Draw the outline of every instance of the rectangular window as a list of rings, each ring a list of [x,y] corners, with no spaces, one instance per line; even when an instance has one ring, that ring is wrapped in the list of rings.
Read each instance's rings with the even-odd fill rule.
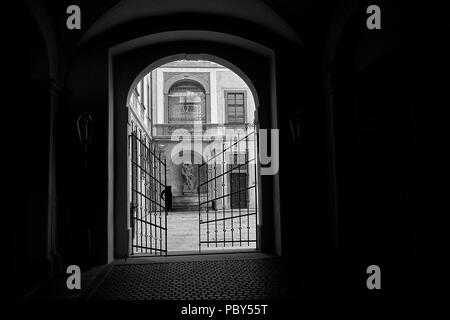
[[[228,123],[245,123],[245,92],[227,92],[226,95],[227,122]]]

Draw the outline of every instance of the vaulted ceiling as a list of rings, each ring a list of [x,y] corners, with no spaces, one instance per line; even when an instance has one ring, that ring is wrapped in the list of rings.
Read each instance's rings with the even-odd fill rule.
[[[97,35],[112,27],[120,25],[130,21],[146,17],[150,18],[160,15],[187,13],[213,14],[226,17],[232,16],[239,19],[245,20],[272,30],[280,36],[293,41],[300,39],[305,43],[320,42],[321,33],[328,33],[331,18],[337,7],[341,7],[343,3],[353,3],[353,0],[339,1],[323,1],[304,0],[300,1],[284,0],[202,0],[190,1],[168,0],[98,0],[94,1],[84,0],[76,1],[82,11],[82,30],[69,33],[65,26],[67,16],[66,9],[73,2],[66,0],[59,1],[51,0],[45,0],[47,6],[60,39],[71,50],[79,43]]]
[[[218,17],[222,21],[225,29],[232,29],[234,21],[242,21],[256,28],[260,38],[271,36],[292,43],[303,46],[314,59],[326,69],[330,68],[340,38],[346,26],[352,17],[357,17],[352,36],[358,39],[359,52],[364,56],[357,59],[363,64],[374,59],[386,51],[386,28],[376,33],[368,34],[365,25],[365,6],[369,4],[368,0],[344,0],[338,1],[316,0],[193,0],[189,1],[169,0],[80,0],[76,3],[81,9],[82,30],[67,30],[66,25],[67,15],[66,10],[73,2],[68,0],[25,0],[31,8],[41,12],[39,17],[35,17],[40,23],[41,29],[52,29],[52,34],[43,31],[51,54],[60,57],[61,65],[67,65],[79,48],[85,44],[112,30],[120,31],[122,27],[138,21],[144,21],[145,26],[153,28],[157,27],[164,31],[172,31],[173,22],[166,17],[183,17],[194,29],[198,25],[209,25],[189,21],[190,16],[194,20],[206,16]],[[384,8],[393,6],[385,3]],[[393,14],[388,12],[383,18]],[[390,22],[384,19],[383,23]],[[43,15],[49,18],[43,19]]]

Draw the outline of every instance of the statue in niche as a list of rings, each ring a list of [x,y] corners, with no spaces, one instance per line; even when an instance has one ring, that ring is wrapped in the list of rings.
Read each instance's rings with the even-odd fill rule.
[[[194,184],[195,180],[194,173],[194,168],[192,164],[187,163],[183,163],[181,172],[183,177],[183,190],[194,191]]]

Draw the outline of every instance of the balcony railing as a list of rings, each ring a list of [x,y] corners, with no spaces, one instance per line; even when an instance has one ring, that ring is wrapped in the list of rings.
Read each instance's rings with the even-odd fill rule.
[[[190,135],[197,136],[195,135],[212,136],[223,136],[228,134],[243,135],[254,130],[254,124],[217,124],[207,123],[200,124],[172,123],[169,124],[153,124],[154,131],[153,133],[154,137],[168,137],[174,134],[174,133],[181,136],[184,132],[188,131]],[[178,130],[178,132],[174,131]]]

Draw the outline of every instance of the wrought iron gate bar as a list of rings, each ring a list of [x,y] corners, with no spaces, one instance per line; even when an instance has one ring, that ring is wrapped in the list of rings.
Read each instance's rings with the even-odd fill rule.
[[[198,209],[199,214],[198,218],[199,224],[200,226],[201,218],[201,207],[199,204],[199,211]],[[198,203],[200,203],[200,188],[198,188]],[[198,233],[199,239],[201,239],[201,229],[200,227],[198,228],[199,232]],[[199,251],[201,251],[201,244],[199,240]],[[200,169],[198,173],[198,174],[200,178]]]
[[[148,247],[136,245],[133,245],[134,248],[148,249]],[[153,251],[164,252],[165,254],[166,250],[164,249],[160,249],[152,248]]]
[[[240,241],[232,240],[226,240],[224,241],[219,241],[221,243],[235,243]],[[204,244],[213,243],[219,242],[217,241],[200,241],[200,243],[206,243]],[[254,239],[252,240],[244,240],[244,242],[253,242],[251,243],[258,241]]]
[[[225,170],[225,143],[223,143],[222,146],[223,151],[222,152],[222,172],[226,171]],[[226,239],[226,228],[225,219],[223,219],[223,237],[224,241],[223,244],[225,247],[226,243],[225,241]],[[225,197],[222,198],[223,218],[225,218]],[[222,177],[222,193],[224,196],[225,192],[225,184],[223,176]],[[217,236],[215,239],[216,243],[217,241]],[[201,206],[198,207],[201,208]],[[198,239],[201,240],[201,239],[202,238]],[[200,224],[199,227],[200,229]]]
[[[200,187],[218,178],[219,177],[223,176],[236,170],[243,166],[244,166],[253,161],[255,161],[255,158],[252,158],[252,159],[245,162],[232,168],[213,178],[204,182],[199,184],[199,188]],[[207,164],[205,163],[204,163],[200,165],[203,166],[203,164]]]
[[[145,200],[147,200],[152,203],[158,206],[159,207],[164,209],[164,207],[159,203],[150,198],[143,194],[139,191],[135,190],[132,190],[137,194],[145,198]],[[137,206],[140,208],[141,208],[141,206]]]
[[[217,239],[217,210],[214,210],[215,214],[215,239],[216,239]],[[217,198],[217,179],[214,179],[214,197]],[[217,175],[217,164],[216,159],[215,157],[214,164],[214,173],[216,177]],[[218,246],[217,240],[216,240],[215,240],[215,244],[217,248]]]
[[[228,193],[228,194],[222,196],[218,196],[217,198],[201,202],[200,201],[200,206],[219,199],[225,198],[234,194],[238,194],[239,192],[246,191],[248,190],[256,187],[256,185],[253,185],[248,187],[244,189],[243,189]]]
[[[239,207],[238,205],[239,213],[239,233],[240,237],[239,238],[239,243],[241,247],[242,243],[242,236],[241,229],[242,231],[241,222],[241,192],[238,193],[238,199]],[[240,185],[241,180],[239,177],[238,182],[238,189],[240,192],[241,187],[241,183]],[[248,154],[246,149],[245,157],[246,159]],[[233,224],[232,223],[232,228],[234,228]],[[238,140],[239,138],[239,133],[238,135]],[[233,166],[231,166],[232,168],[233,170]],[[240,172],[239,170],[238,172]],[[248,208],[248,205],[247,206]]]
[[[202,165],[204,164],[208,164],[209,162],[210,161],[223,153],[224,153],[234,146],[241,142],[241,141],[245,139],[253,134],[255,134],[255,131],[251,132],[253,133],[248,134],[244,137],[239,140],[235,141],[234,143],[229,145],[228,147],[224,149],[219,153],[215,155],[215,156],[211,158],[206,160]]]
[[[145,173],[145,174],[149,176],[149,178],[150,178],[159,184],[159,185],[164,186],[165,186],[162,182],[158,180],[154,177],[151,174],[151,173],[146,170],[141,168],[141,171]],[[135,165],[139,166],[139,164],[132,160],[131,162],[134,166]]]
[[[207,239],[208,243],[207,245],[209,248],[209,233],[210,235],[209,227],[209,223],[207,226]],[[208,197],[209,192],[208,187],[209,189],[209,183],[207,183],[206,186],[206,193],[207,201],[209,200]],[[209,211],[208,206],[206,206],[207,216],[207,220],[209,220]],[[207,176],[209,175],[209,171],[207,166],[206,165],[207,172]]]
[[[251,216],[256,214],[256,212],[252,212],[252,213],[240,215],[241,216],[232,216],[228,217],[220,218],[213,220],[200,221],[200,224],[202,224],[214,222],[218,221],[234,219],[240,217],[244,217]]]
[[[139,218],[133,218],[137,221],[144,223],[148,225],[155,226],[158,228],[162,229],[163,230],[167,230],[167,228],[166,227],[162,227],[158,225],[144,220]]]
[[[165,207],[165,227],[166,225],[165,232],[166,230],[165,235],[166,252],[167,255],[167,212]],[[167,172],[166,167],[167,169],[166,159],[164,159],[164,180],[166,184],[167,182]]]
[[[245,155],[246,161],[248,161],[249,155],[249,151],[248,134],[245,138],[246,145],[245,146],[246,153]],[[250,209],[248,205],[247,206],[247,224],[249,227],[250,223]],[[249,241],[250,237],[250,233],[249,235],[250,230],[251,229],[247,228],[247,238]],[[242,229],[240,225],[240,236],[242,240]],[[255,186],[256,184],[256,173],[255,175]],[[247,243],[248,247],[250,243],[248,241]],[[256,158],[256,154],[255,152],[255,156]],[[257,210],[254,211],[257,212]],[[256,188],[255,189],[256,191]],[[242,246],[242,243],[241,244]]]
[[[131,138],[136,140],[138,142],[153,156],[162,164],[165,162],[162,160],[161,160],[160,156],[157,155],[156,152],[150,149],[151,145],[153,145],[154,149],[155,150],[156,150],[156,146],[154,146],[150,139],[150,142],[145,141],[138,137],[136,132],[132,132],[130,135]],[[149,146],[146,145],[148,142]]]

